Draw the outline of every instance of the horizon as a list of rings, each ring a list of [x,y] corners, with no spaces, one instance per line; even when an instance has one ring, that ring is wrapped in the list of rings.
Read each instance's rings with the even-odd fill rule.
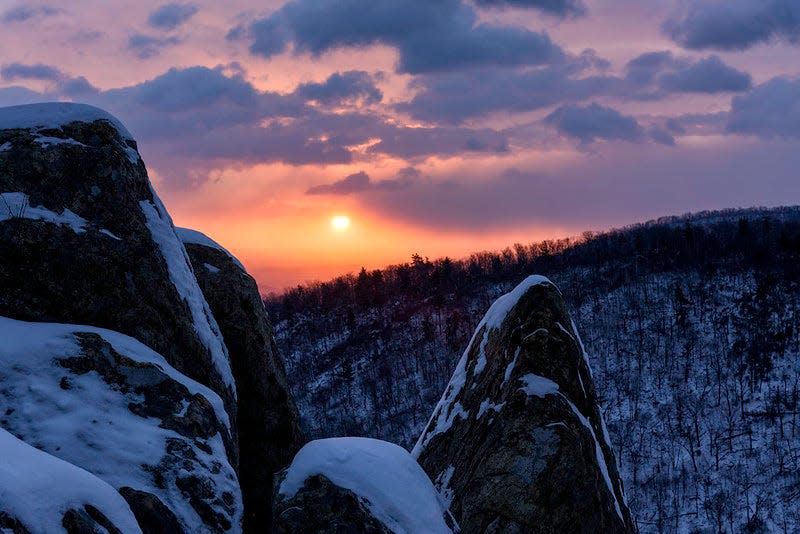
[[[474,252],[616,228],[666,216],[745,206],[775,207],[800,203],[800,72],[796,64],[800,8],[790,0],[732,2],[664,0],[644,4],[630,0],[446,0],[436,3],[413,0],[336,2],[315,0],[140,2],[133,6],[116,0],[60,6],[46,2],[0,2],[0,23],[8,44],[0,52],[0,107],[50,100],[84,102],[106,109],[120,119],[136,138],[150,177],[177,225],[201,230],[240,258],[266,294],[304,283],[408,261],[410,256],[463,258]]]

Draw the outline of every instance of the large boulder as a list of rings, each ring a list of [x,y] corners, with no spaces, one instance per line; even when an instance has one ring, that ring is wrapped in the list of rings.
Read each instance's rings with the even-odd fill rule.
[[[588,362],[579,337],[556,286],[544,277],[532,276],[492,304],[475,333],[428,424],[412,452],[436,485],[465,533],[582,532],[627,533],[635,530],[625,499],[614,456],[599,407]]]
[[[229,419],[220,397],[208,388],[182,375],[168,364],[162,356],[128,336],[95,327],[50,323],[31,323],[0,317],[0,426],[24,442],[41,450],[36,458],[53,457],[43,466],[60,466],[53,476],[53,503],[41,478],[32,478],[24,484],[39,484],[25,501],[15,497],[24,488],[3,478],[20,469],[14,456],[6,453],[7,434],[0,434],[0,510],[32,531],[54,531],[37,525],[38,509],[55,508],[68,501],[75,510],[71,521],[84,521],[95,516],[86,506],[94,506],[124,533],[137,530],[121,526],[120,511],[112,518],[106,511],[125,502],[144,533],[241,532],[242,500],[236,475],[225,448],[230,446]],[[93,496],[113,488],[120,492],[101,501]],[[93,481],[82,494],[80,488],[86,480]],[[23,445],[12,445],[15,451],[25,452]],[[51,523],[60,517],[50,516],[41,518]],[[63,506],[57,510],[62,514],[69,510]],[[31,468],[31,475],[39,476],[35,468]],[[48,476],[50,467],[40,477]]]
[[[362,533],[366,534],[413,533],[444,534],[458,531],[430,480],[413,458],[401,447],[382,441],[365,438],[332,438],[309,442],[296,455],[290,466],[276,476],[272,531],[277,534],[325,534]]]
[[[246,271],[243,265],[225,249],[202,233],[178,227],[177,231],[185,246],[194,268],[195,275],[217,321],[229,351],[238,392],[237,417],[240,448],[240,480],[245,506],[245,529],[254,532],[264,532],[270,523],[273,476],[279,470],[287,466],[304,442],[299,423],[299,416],[287,383],[283,363],[279,357],[271,326],[255,281]]]
[[[78,104],[56,103],[0,108],[0,315],[30,321],[68,322],[103,327],[132,336],[164,356],[172,366],[221,395],[230,414],[235,414],[235,386],[226,349],[219,329],[195,279],[183,245],[177,237],[171,219],[149,183],[147,173],[132,137],[117,120],[97,108]]]

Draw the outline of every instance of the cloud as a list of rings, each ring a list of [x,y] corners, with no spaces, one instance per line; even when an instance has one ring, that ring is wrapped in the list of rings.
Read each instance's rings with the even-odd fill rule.
[[[373,191],[397,191],[409,187],[415,182],[420,179],[421,174],[418,170],[411,167],[407,167],[399,171],[396,178],[378,181],[376,182],[372,181],[369,175],[363,171],[349,175],[343,179],[329,184],[324,184],[312,187],[305,192],[306,195],[348,195]]]
[[[586,106],[572,105],[563,106],[559,108],[545,118],[545,123],[554,126],[561,134],[578,139],[583,143],[591,143],[599,139],[610,140],[622,140],[632,142],[641,142],[644,137],[644,131],[634,117],[621,114],[616,110],[593,103]]]
[[[58,81],[64,77],[60,70],[52,66],[43,64],[32,64],[12,63],[0,66],[0,77],[7,81],[12,81],[20,79],[29,79],[53,81]]]
[[[180,44],[181,40],[174,36],[163,38],[159,38],[138,33],[130,36],[128,42],[129,48],[133,50],[140,59],[146,59],[158,55],[163,48]]]
[[[44,64],[9,63],[0,67],[0,77],[7,81],[14,81],[22,79],[50,81],[54,91],[69,97],[79,97],[97,93],[98,89],[91,85],[85,77],[71,77],[66,75],[56,67]]]
[[[509,7],[538,9],[548,14],[560,17],[580,16],[585,15],[587,11],[585,6],[581,0],[475,0],[477,5],[484,8],[505,8]]]
[[[800,79],[775,78],[754,88],[750,93],[733,99],[726,130],[731,133],[753,135],[766,139],[775,138],[800,138]]]
[[[46,6],[35,7],[22,5],[6,11],[2,16],[2,21],[8,23],[23,22],[38,17],[44,17],[56,15],[61,11],[58,9]]]
[[[715,93],[724,92],[739,92],[748,90],[752,85],[752,77],[747,73],[735,69],[727,65],[717,56],[710,56],[686,67],[675,71],[662,74],[658,80],[659,86],[666,91],[673,92]]]
[[[750,74],[731,68],[716,56],[698,60],[677,58],[669,51],[645,53],[627,63],[624,77],[611,76],[605,73],[609,63],[588,49],[578,56],[570,57],[560,64],[532,69],[513,70],[494,68],[418,76],[411,84],[418,91],[410,101],[397,104],[394,108],[419,120],[459,124],[470,118],[496,112],[521,112],[537,110],[559,105],[590,100],[597,97],[611,97],[623,100],[657,100],[674,93],[712,93],[746,91],[752,84]]]
[[[398,71],[408,73],[442,72],[489,65],[498,66],[540,65],[560,60],[564,53],[546,34],[534,32],[521,27],[479,24],[474,8],[460,0],[439,0],[432,2],[421,0],[292,0],[267,18],[255,20],[249,27],[236,27],[227,35],[231,40],[248,34],[252,40],[250,50],[253,54],[270,57],[287,51],[291,43],[295,54],[309,53],[316,57],[332,49],[383,44],[397,48],[399,54]]]
[[[186,22],[198,12],[198,7],[192,4],[172,3],[168,3],[163,5],[151,12],[148,18],[148,24],[152,27],[160,29],[171,30]]]
[[[748,90],[752,85],[752,77],[747,73],[736,69],[724,63],[719,57],[714,55],[698,60],[676,57],[669,51],[645,53],[628,62],[625,68],[625,79],[628,84],[626,89],[632,98],[645,99],[657,99],[673,93],[704,93],[711,94],[725,92],[740,92]]]
[[[792,43],[800,43],[800,3],[794,0],[700,0],[693,3],[681,14],[668,20],[663,26],[664,31],[676,42],[685,48],[696,49],[743,50],[760,43],[764,43],[777,38],[782,38]]]
[[[360,100],[364,103],[368,104],[380,102],[384,96],[376,86],[374,80],[370,74],[364,71],[348,71],[341,73],[334,73],[321,83],[305,83],[297,87],[296,94],[304,99],[312,100],[325,105],[333,105]]]
[[[676,146],[676,141],[674,135],[666,128],[658,127],[654,127],[649,131],[649,135],[651,139],[658,143],[669,146]]]

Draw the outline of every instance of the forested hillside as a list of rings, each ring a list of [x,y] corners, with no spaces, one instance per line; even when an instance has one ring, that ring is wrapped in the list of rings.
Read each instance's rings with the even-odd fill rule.
[[[587,233],[578,238],[517,245],[497,253],[477,253],[464,260],[440,259],[432,261],[415,254],[411,262],[296,288],[266,300],[305,428],[311,436],[360,435],[378,437],[410,447],[426,423],[477,323],[493,300],[531,273],[547,275],[562,289],[586,346],[632,511],[642,532],[714,532],[763,531],[796,532],[800,527],[800,430],[797,417],[800,361],[800,208],[734,210],[668,218],[601,234]]]

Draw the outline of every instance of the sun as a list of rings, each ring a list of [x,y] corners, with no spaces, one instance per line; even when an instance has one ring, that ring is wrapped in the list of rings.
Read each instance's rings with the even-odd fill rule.
[[[346,230],[350,227],[351,220],[348,216],[341,215],[337,215],[332,217],[330,223],[332,228],[336,231],[342,232]]]

